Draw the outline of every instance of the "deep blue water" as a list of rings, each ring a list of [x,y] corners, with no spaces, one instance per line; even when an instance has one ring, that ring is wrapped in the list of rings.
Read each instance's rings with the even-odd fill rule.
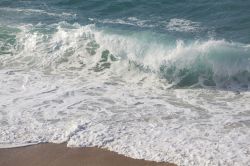
[[[235,41],[245,43],[250,43],[250,1],[242,0],[234,1],[236,0],[225,0],[221,1],[213,0],[167,0],[169,1],[161,0],[150,1],[146,0],[86,0],[52,0],[54,1],[46,0],[34,0],[30,1],[26,0],[1,0],[0,5],[1,8],[8,7],[8,8],[37,9],[57,13],[65,12],[76,14],[76,17],[70,18],[58,18],[46,15],[38,15],[34,14],[30,15],[25,15],[21,13],[18,15],[7,12],[0,11],[2,25],[5,21],[16,22],[23,22],[36,24],[40,22],[45,23],[55,23],[59,21],[65,20],[72,23],[77,22],[81,24],[89,23],[89,18],[102,19],[125,19],[131,17],[135,17],[140,20],[148,20],[147,24],[154,24],[155,28],[142,28],[120,25],[104,25],[107,26],[114,26],[117,28],[133,28],[137,30],[141,30],[148,29],[162,33],[172,33],[178,37],[185,36],[194,36],[200,38],[212,37],[221,39],[222,38],[231,41]],[[173,18],[189,20],[193,22],[197,22],[203,29],[198,32],[187,32],[181,33],[173,32],[169,32],[165,27],[164,21],[168,21]]]

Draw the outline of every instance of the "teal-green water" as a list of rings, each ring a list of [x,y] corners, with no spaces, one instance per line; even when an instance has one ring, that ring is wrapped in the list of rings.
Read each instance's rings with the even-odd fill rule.
[[[0,149],[42,143],[65,143],[69,146],[78,147],[101,147],[134,158],[174,163],[181,166],[250,166],[250,59],[250,0],[104,0],[0,0]]]
[[[18,0],[4,0],[0,2],[1,12],[1,24],[16,23],[31,23],[35,24],[40,22],[49,24],[64,20],[71,22],[77,22],[81,24],[86,24],[90,22],[88,18],[92,18],[100,20],[108,19],[113,21],[117,19],[127,19],[131,17],[134,17],[140,20],[146,20],[144,27],[147,29],[147,25],[153,25],[154,27],[148,29],[162,33],[172,33],[178,37],[185,36],[195,36],[200,38],[204,38],[210,35],[216,38],[229,40],[246,43],[250,42],[249,38],[250,32],[250,10],[249,12],[250,2],[241,0],[239,1],[228,0],[218,1],[214,0],[210,1],[202,0],[184,0],[178,1],[172,0],[168,1],[160,0],[155,1],[137,0],[121,0],[117,1],[113,0],[109,1],[103,0],[97,0],[93,1],[89,0],[84,1],[78,0],[57,0],[53,1],[45,0],[24,1]],[[171,32],[166,28],[166,22],[174,18],[178,19],[189,20],[198,23],[203,29],[198,32],[187,32],[185,33]],[[5,12],[2,8],[17,8],[22,9],[43,10],[44,12],[28,14],[30,12],[18,13],[11,11]],[[49,15],[45,13],[57,13],[59,16],[61,12],[76,14],[76,17],[67,17],[59,18],[54,15]],[[106,26],[114,26],[118,28],[132,28],[139,30],[143,30],[143,22],[141,27],[132,27],[126,24],[115,24]]]
[[[72,29],[94,25],[96,30],[101,31],[105,31],[105,34],[123,36],[124,40],[128,38],[134,42],[139,41],[138,48],[128,48],[124,51],[119,44],[119,41],[114,39],[112,45],[117,45],[118,50],[110,50],[106,45],[106,49],[119,59],[119,57],[135,64],[143,71],[152,72],[165,79],[175,87],[187,87],[195,85],[201,86],[230,88],[236,84],[238,88],[248,89],[250,77],[249,71],[250,61],[250,49],[249,45],[250,41],[250,1],[234,1],[230,0],[218,1],[193,0],[169,1],[123,0],[115,1],[97,0],[93,1],[67,0],[60,0],[50,1],[46,0],[20,1],[5,0],[0,2],[0,54],[6,56],[10,55],[13,56],[23,48],[20,43],[28,34],[39,35],[49,38],[53,37],[62,24],[64,28]],[[97,52],[90,48],[97,49],[103,44],[93,41],[86,47],[93,55]],[[153,55],[151,64],[144,64],[144,59],[148,59],[149,53]],[[175,54],[174,58],[170,59],[170,54]],[[157,58],[157,64],[152,64],[155,60]],[[48,40],[43,40],[45,46]],[[109,68],[112,64],[109,64],[105,67]],[[131,58],[131,54],[137,58]],[[40,51],[35,54],[42,54]],[[81,26],[73,26],[77,24]]]

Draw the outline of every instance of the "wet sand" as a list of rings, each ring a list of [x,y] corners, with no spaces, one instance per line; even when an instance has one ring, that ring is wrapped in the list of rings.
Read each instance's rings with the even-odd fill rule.
[[[0,166],[176,166],[173,164],[164,163],[160,163],[149,161],[141,160],[129,158],[110,151],[97,148],[67,148],[65,144],[39,144],[35,145],[17,148],[4,149],[0,149]]]

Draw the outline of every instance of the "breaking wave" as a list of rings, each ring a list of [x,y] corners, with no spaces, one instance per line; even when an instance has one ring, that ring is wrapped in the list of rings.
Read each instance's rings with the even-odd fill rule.
[[[9,66],[46,69],[52,72],[58,72],[76,69],[79,71],[86,69],[93,72],[102,72],[106,73],[123,71],[117,74],[123,75],[125,71],[138,70],[141,72],[153,74],[160,79],[165,79],[170,87],[178,88],[183,87],[214,87],[226,89],[241,89],[248,90],[250,85],[250,49],[249,45],[221,40],[215,40],[211,39],[206,41],[199,40],[186,42],[181,40],[176,40],[168,36],[161,36],[147,31],[128,33],[119,31],[111,33],[109,29],[100,29],[93,24],[84,26],[77,24],[69,24],[65,22],[49,25],[51,26],[39,24],[35,26],[31,25],[21,26],[17,28],[12,27],[1,27],[0,32],[0,42],[1,62],[0,64],[1,68]]]

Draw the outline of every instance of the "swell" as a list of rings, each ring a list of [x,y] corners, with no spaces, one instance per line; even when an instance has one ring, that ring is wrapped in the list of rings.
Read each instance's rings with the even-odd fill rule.
[[[0,68],[10,67],[42,69],[51,72],[77,72],[79,75],[82,70],[87,70],[93,73],[117,73],[121,76],[124,75],[124,71],[129,72],[133,70],[150,74],[154,75],[161,79],[165,79],[170,87],[178,88],[183,87],[214,87],[226,89],[239,89],[248,90],[250,85],[250,46],[245,44],[230,42],[223,40],[215,40],[211,39],[206,41],[196,40],[186,42],[181,40],[177,40],[171,36],[154,33],[149,31],[137,32],[128,32],[125,30],[117,31],[97,27],[93,24],[84,26],[77,24],[69,24],[65,22],[61,22],[57,24],[47,25],[40,24],[19,26],[18,28],[8,27],[1,27],[0,32]]]

